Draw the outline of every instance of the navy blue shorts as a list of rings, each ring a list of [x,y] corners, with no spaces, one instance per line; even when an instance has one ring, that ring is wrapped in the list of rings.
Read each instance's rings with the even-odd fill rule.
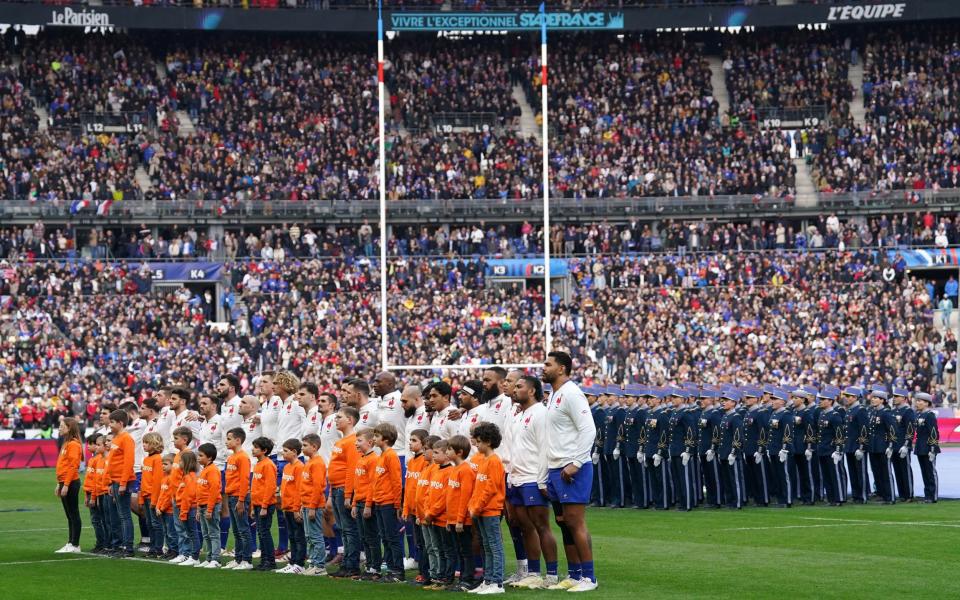
[[[551,501],[555,501],[561,504],[589,504],[593,477],[593,463],[588,461],[581,466],[571,483],[567,483],[561,476],[562,468],[549,469],[547,487],[548,495]]]
[[[506,489],[506,498],[509,503],[514,506],[523,506],[527,507],[536,506],[548,506],[548,500],[539,490],[538,484],[534,483],[526,483],[519,486],[508,485]]]
[[[127,485],[127,493],[134,494],[139,494],[141,487],[142,477],[142,473],[135,473],[135,480],[131,480]]]

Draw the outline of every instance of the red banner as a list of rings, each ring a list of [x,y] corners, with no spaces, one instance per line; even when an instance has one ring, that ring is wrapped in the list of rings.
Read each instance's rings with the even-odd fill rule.
[[[937,422],[938,426],[941,444],[948,443],[960,443],[960,418],[938,418]]]
[[[56,466],[58,455],[57,441],[52,439],[45,439],[41,440],[6,440],[0,441],[0,469],[41,468],[52,468]]]

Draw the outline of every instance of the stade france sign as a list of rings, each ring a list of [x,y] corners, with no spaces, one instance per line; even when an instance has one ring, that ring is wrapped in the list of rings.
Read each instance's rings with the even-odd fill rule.
[[[552,31],[640,31],[685,28],[792,27],[806,24],[851,25],[865,23],[960,19],[960,0],[904,0],[899,2],[871,2],[797,3],[786,5],[745,5],[680,4],[667,7],[630,7],[614,10],[557,11],[547,13],[547,27]],[[375,34],[377,27],[377,11],[362,9],[316,10],[312,9],[281,9],[265,10],[233,8],[178,6],[83,6],[79,0],[58,3],[76,6],[51,6],[38,0],[30,2],[0,1],[0,23],[54,27],[185,30],[324,32],[350,32]],[[531,11],[478,11],[459,13],[418,10],[412,11],[384,11],[384,24],[389,31],[532,31],[540,28],[541,14]]]

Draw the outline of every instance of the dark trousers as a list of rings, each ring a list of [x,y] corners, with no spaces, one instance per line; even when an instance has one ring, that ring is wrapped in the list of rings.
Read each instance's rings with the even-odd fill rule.
[[[79,546],[82,524],[79,509],[79,500],[80,480],[78,479],[68,484],[60,484],[59,488],[67,487],[67,491],[66,495],[61,497],[61,501],[64,512],[68,522],[68,543],[75,546]]]
[[[760,462],[756,463],[756,457],[752,454],[748,454],[745,458],[745,476],[748,496],[758,505],[768,506],[770,499],[770,480],[769,475],[770,467],[769,458],[762,452]]]
[[[614,458],[613,455],[604,455],[607,476],[607,492],[605,496],[608,506],[619,507],[624,507],[628,495],[624,474],[624,461],[620,458]]]
[[[302,567],[304,566],[306,554],[306,544],[304,524],[296,521],[295,516],[297,513],[290,511],[284,511],[283,514],[289,541],[290,559],[290,563]],[[261,556],[263,556],[263,551],[261,548]]]
[[[429,580],[429,559],[428,554],[426,551],[426,542],[424,537],[423,526],[419,525],[414,525],[414,533],[418,550],[419,550],[418,567],[418,573],[425,580]]]
[[[923,479],[924,493],[924,499],[935,502],[938,500],[938,477],[936,469],[936,454],[917,455],[919,465]]]
[[[862,459],[858,460],[855,453],[846,453],[847,466],[850,482],[851,494],[850,498],[857,501],[866,502],[868,499],[870,489],[868,471],[868,458],[865,453]]]
[[[632,493],[632,506],[640,508],[647,508],[650,504],[650,499],[648,481],[645,465],[639,462],[635,456],[627,458],[627,469],[629,474],[630,486]]]
[[[700,505],[704,499],[704,483],[702,474],[702,470],[700,466],[700,455],[695,453],[691,457],[691,465],[693,476],[695,493],[694,502],[695,506]]]
[[[726,505],[730,508],[740,509],[743,505],[745,498],[743,467],[743,463],[742,458],[738,456],[732,466],[729,462],[727,458],[720,459],[719,457],[714,459],[722,461],[720,465],[721,469],[722,485],[725,495]]]
[[[455,543],[460,574],[460,581],[465,584],[472,586],[475,581],[474,577],[475,569],[472,550],[472,541],[473,537],[472,526],[464,526],[463,532],[457,532],[452,524],[450,533],[452,534]]]
[[[654,466],[653,458],[647,458],[647,471],[650,477],[650,485],[652,501],[654,508],[665,509],[669,507],[671,482],[668,468],[669,460],[664,458],[659,467]]]
[[[842,460],[835,463],[832,454],[818,456],[824,487],[826,488],[827,500],[833,504],[838,504],[846,501],[847,479],[846,470]]]
[[[274,550],[275,550],[271,529],[275,508],[272,504],[271,506],[266,507],[267,515],[260,515],[261,507],[255,507],[255,513],[257,520],[257,530],[261,552],[261,565],[274,566],[275,564]]]
[[[438,572],[440,581],[448,583],[452,582],[455,572],[457,556],[456,543],[453,534],[444,527],[433,525],[434,533],[438,541],[440,561]]]
[[[600,462],[593,471],[592,480],[591,495],[590,499],[592,504],[603,506],[605,501],[603,486],[604,485],[601,470],[602,470]]]
[[[89,510],[91,525],[94,530],[95,536],[95,548],[98,549],[106,548],[108,545],[108,537],[105,528],[103,510],[100,504],[100,498],[93,498]]]
[[[793,455],[788,453],[784,462],[781,462],[778,454],[774,454],[770,464],[770,474],[771,486],[770,491],[775,498],[777,503],[789,506],[792,505],[794,497],[794,477],[793,473],[795,468],[793,461]]]
[[[150,542],[150,551],[156,553],[161,553],[164,541],[164,531],[161,517],[157,515],[150,498],[145,498],[143,502],[144,516],[148,523]]]
[[[381,542],[377,527],[377,522],[376,517],[372,512],[370,518],[364,518],[363,514],[365,502],[357,502],[357,521],[359,525],[360,535],[362,543],[362,547],[366,557],[367,571],[375,571],[379,573],[383,558]]]
[[[722,492],[719,459],[715,456],[711,462],[707,460],[706,454],[701,454],[699,462],[705,489],[705,496],[704,501],[707,506],[718,507],[724,502],[724,496]]]
[[[692,457],[685,466],[681,456],[674,456],[670,458],[671,472],[676,498],[677,509],[692,510],[696,503],[693,475],[693,466]]]
[[[403,536],[400,530],[399,520],[397,516],[397,509],[390,505],[385,506],[376,506],[373,510],[376,521],[379,537],[382,541],[385,553],[384,559],[390,572],[399,578],[403,578],[404,574],[403,561],[404,557],[403,548]]]
[[[895,497],[892,487],[893,483],[893,468],[891,459],[887,458],[884,452],[875,453],[871,452],[869,456],[871,469],[876,486],[878,495],[885,501],[890,502],[895,502]]]
[[[794,454],[797,465],[800,495],[800,499],[805,503],[810,503],[815,502],[821,498],[820,464],[815,453],[812,458],[808,460],[804,453]]]
[[[913,475],[912,468],[912,452],[909,452],[905,458],[901,458],[897,449],[895,449],[893,454],[892,461],[898,493],[901,500],[908,500],[914,497]]]
[[[613,474],[611,468],[611,457],[601,453],[599,465],[601,474],[599,476],[601,499],[601,505],[608,506],[620,503],[614,497],[614,489]]]

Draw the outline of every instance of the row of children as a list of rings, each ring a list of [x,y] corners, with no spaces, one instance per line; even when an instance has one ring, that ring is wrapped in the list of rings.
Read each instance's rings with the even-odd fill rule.
[[[505,471],[495,452],[502,435],[494,423],[478,423],[468,437],[457,435],[444,441],[422,429],[410,432],[406,473],[393,447],[399,433],[387,422],[355,433],[360,416],[355,408],[342,407],[335,418],[342,437],[336,442],[328,466],[319,454],[321,439],[316,434],[285,440],[282,450],[283,468],[278,480],[271,439],[261,436],[252,441],[253,462],[244,450],[245,430],[233,427],[225,435],[229,454],[224,472],[216,468],[217,447],[206,442],[192,452],[193,432],[185,426],[173,431],[175,453],[163,454],[163,440],[156,432],[143,435],[144,458],[138,499],[149,518],[151,547],[147,557],[168,559],[173,564],[211,569],[255,570],[326,576],[323,510],[331,508],[344,539],[344,556],[340,569],[330,576],[387,582],[403,582],[403,524],[412,516],[421,553],[419,583],[425,587],[486,594],[503,593],[504,551],[499,529],[505,494]],[[92,552],[120,557],[131,556],[132,523],[126,486],[132,480],[133,440],[125,430],[129,416],[121,409],[110,414],[110,434],[93,434],[86,439],[90,453],[83,490],[97,542]],[[83,455],[77,421],[65,418],[60,433],[64,441],[57,467],[57,494],[62,498],[70,529],[68,545],[60,551],[79,552],[79,467]],[[227,502],[236,545],[234,561],[221,566],[220,518],[222,503]],[[283,519],[289,536],[290,560],[286,567],[277,569],[272,533],[274,514]],[[262,559],[253,567],[252,531],[256,530]],[[361,570],[361,552],[366,558],[366,567]],[[475,548],[482,547],[482,558],[475,556]]]

